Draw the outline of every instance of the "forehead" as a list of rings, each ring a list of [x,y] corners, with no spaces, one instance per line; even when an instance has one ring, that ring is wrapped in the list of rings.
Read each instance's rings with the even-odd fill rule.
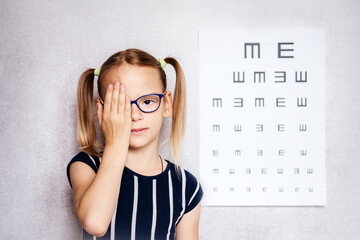
[[[127,64],[121,64],[123,65],[113,67],[107,70],[103,78],[102,85],[103,83],[103,93],[105,93],[107,87],[110,83],[114,84],[117,80],[125,84],[126,88],[126,93],[132,98],[142,95],[154,92],[161,92],[164,90],[163,87],[158,69],[151,67],[138,66]]]

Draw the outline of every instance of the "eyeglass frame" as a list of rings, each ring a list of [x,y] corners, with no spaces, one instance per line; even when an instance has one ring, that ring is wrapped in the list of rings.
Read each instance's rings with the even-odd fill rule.
[[[136,104],[136,105],[140,111],[144,112],[145,113],[150,113],[154,112],[160,107],[161,103],[161,101],[167,91],[163,92],[165,93],[159,94],[155,94],[157,93],[143,95],[137,98],[136,100],[130,101],[130,105],[135,104]],[[157,108],[155,110],[151,111],[143,111],[140,107],[137,102],[140,98],[147,96],[151,96],[149,95],[157,95],[159,98],[159,104]],[[104,102],[100,96],[100,100],[102,104],[103,106],[104,104]]]

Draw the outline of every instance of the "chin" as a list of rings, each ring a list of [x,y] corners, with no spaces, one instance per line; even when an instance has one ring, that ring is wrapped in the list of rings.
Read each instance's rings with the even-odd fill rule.
[[[144,145],[134,144],[129,144],[129,149],[134,149],[132,150],[140,149],[144,147]]]
[[[129,144],[129,149],[138,149],[143,148],[150,145],[154,144],[155,141],[157,144],[157,138],[155,138],[151,140],[143,138],[138,138],[134,136],[131,136]]]
[[[142,141],[140,140],[141,141],[138,140],[134,141],[130,140],[129,147],[129,149],[139,149],[147,146],[151,143],[149,142]]]

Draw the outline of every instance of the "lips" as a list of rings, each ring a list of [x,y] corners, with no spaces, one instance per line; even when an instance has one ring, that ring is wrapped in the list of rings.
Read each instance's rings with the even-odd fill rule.
[[[132,129],[131,132],[132,135],[140,135],[147,130],[145,129],[147,128],[135,128],[137,129]]]

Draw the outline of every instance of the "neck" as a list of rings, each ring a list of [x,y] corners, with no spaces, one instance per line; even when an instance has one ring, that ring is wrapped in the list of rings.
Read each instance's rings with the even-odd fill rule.
[[[158,146],[157,145],[157,141],[154,141],[154,142],[148,145],[141,148],[129,148],[126,163],[126,167],[140,174],[147,175],[152,175],[159,174],[161,171],[161,161],[159,156],[158,155],[157,150]]]

